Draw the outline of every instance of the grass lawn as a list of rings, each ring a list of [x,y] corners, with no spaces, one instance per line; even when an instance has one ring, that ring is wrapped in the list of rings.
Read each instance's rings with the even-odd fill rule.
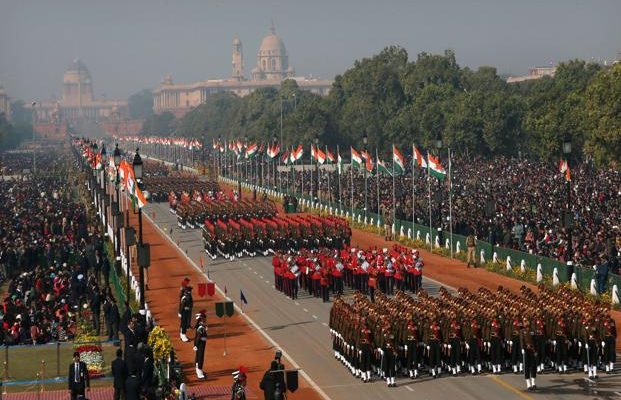
[[[44,364],[45,370],[43,375],[45,379],[60,377],[66,378],[74,350],[73,343],[69,342],[65,343],[61,343],[58,350],[56,343],[43,345],[29,346],[14,346],[5,347],[0,349],[0,359],[5,368],[8,360],[8,381],[36,381],[38,373],[42,372]],[[104,364],[104,372],[108,377],[110,374],[110,365],[116,356],[117,347],[111,344],[102,344]],[[5,371],[3,367],[1,378],[5,380]]]

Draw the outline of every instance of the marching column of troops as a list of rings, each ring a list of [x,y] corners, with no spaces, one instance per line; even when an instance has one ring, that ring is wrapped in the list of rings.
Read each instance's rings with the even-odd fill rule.
[[[338,296],[335,300],[330,315],[330,328],[335,356],[357,377],[368,383],[375,376],[386,380],[387,386],[395,386],[395,377],[400,374],[415,379],[424,370],[436,379],[444,371],[452,375],[463,373],[479,374],[485,371],[495,374],[508,373],[524,374],[528,391],[536,389],[536,374],[546,372],[564,374],[571,370],[580,370],[593,379],[597,379],[598,369],[613,374],[615,360],[616,326],[608,307],[590,301],[578,292],[565,288],[553,290],[540,286],[538,294],[523,286],[519,295],[501,287],[495,292],[481,287],[476,294],[461,288],[455,296],[442,287],[438,298],[430,297],[423,288],[415,299],[399,290],[392,299],[380,292],[374,301],[357,291],[350,304]]]
[[[296,252],[276,252],[272,260],[275,279],[275,288],[293,299],[297,298],[299,288],[306,291],[312,296],[322,298],[324,302],[328,302],[331,295],[342,295],[345,287],[370,295],[372,302],[377,291],[391,296],[396,291],[409,291],[415,294],[422,286],[422,278],[424,263],[417,250],[411,250],[396,244],[391,250],[372,248],[367,250],[352,248],[346,245],[340,249],[322,248],[315,250],[303,250]]]
[[[195,369],[197,378],[202,379],[206,378],[203,368],[208,329],[205,310],[200,310],[195,316],[195,323],[194,327],[195,333],[193,349],[196,353],[195,358]],[[180,339],[184,342],[191,342],[187,336],[188,330],[192,328],[191,324],[193,304],[192,291],[189,278],[185,278],[181,283],[179,302],[179,307],[178,316],[180,319]]]
[[[203,230],[204,247],[206,252],[213,260],[219,255],[232,261],[246,254],[252,257],[258,254],[266,256],[270,253],[288,251],[298,251],[302,249],[318,249],[324,247],[334,248],[338,249],[348,245],[351,237],[351,230],[346,220],[338,217],[322,217],[307,215],[297,215],[277,216],[274,210],[267,206],[272,204],[266,202],[264,210],[256,210],[252,213],[245,213],[240,218],[238,213],[233,216],[224,214],[206,220]]]

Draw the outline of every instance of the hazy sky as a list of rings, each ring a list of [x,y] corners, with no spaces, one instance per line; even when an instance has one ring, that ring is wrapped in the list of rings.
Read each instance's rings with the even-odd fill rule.
[[[242,40],[247,77],[254,64],[261,39],[268,33],[271,19],[284,42],[297,75],[332,78],[352,65],[354,60],[375,54],[389,44],[403,45],[413,60],[419,52],[441,52],[447,48],[455,49],[459,64],[476,68],[481,65],[495,65],[500,73],[525,74],[529,67],[575,58],[591,58],[614,59],[621,48],[621,0],[382,0],[221,0],[90,0],[0,0],[0,82],[14,99],[46,99],[61,92],[63,72],[72,60],[79,56],[89,68],[97,97],[126,97],[144,88],[155,88],[168,72],[177,83],[231,76],[231,43],[235,34]]]

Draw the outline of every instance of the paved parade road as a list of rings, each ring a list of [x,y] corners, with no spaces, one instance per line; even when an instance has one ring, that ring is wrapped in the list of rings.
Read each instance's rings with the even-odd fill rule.
[[[329,332],[327,325],[331,303],[322,303],[321,299],[310,297],[301,290],[299,300],[293,301],[275,290],[270,257],[243,258],[232,262],[221,259],[212,262],[203,251],[200,229],[182,230],[177,227],[176,216],[169,212],[167,203],[147,205],[147,215],[169,236],[172,227],[172,240],[199,266],[201,254],[210,277],[222,290],[227,289],[228,297],[238,305],[242,289],[249,304],[244,307],[244,312],[302,368],[325,394],[333,400],[365,400],[414,398],[421,399],[522,399],[621,398],[621,376],[610,376],[602,375],[594,392],[589,393],[583,382],[583,374],[574,374],[562,376],[554,374],[540,375],[536,381],[539,389],[536,393],[524,391],[523,375],[506,374],[499,376],[486,375],[476,376],[445,377],[436,380],[426,377],[413,381],[403,378],[398,379],[398,388],[387,388],[384,382],[365,384],[351,376],[343,365],[333,357]],[[437,294],[439,283],[425,278],[422,284],[432,295]],[[295,393],[290,399],[295,399]]]

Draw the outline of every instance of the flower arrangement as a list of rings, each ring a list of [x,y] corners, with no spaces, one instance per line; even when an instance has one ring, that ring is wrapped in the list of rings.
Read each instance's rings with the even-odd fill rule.
[[[161,327],[157,326],[149,333],[148,339],[148,344],[151,348],[153,350],[154,360],[158,361],[167,359],[170,353],[173,348],[172,343],[168,334]]]
[[[104,376],[104,363],[102,347],[98,344],[99,339],[95,334],[90,324],[82,318],[78,323],[79,327],[79,332],[74,341],[74,350],[80,353],[80,360],[84,362],[87,366],[88,372],[91,379],[99,378]]]

